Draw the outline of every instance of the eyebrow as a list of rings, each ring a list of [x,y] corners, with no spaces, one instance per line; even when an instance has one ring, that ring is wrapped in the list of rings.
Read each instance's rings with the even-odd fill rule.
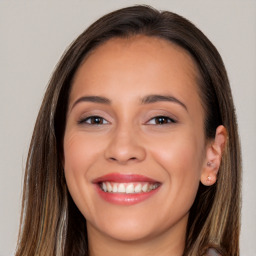
[[[164,101],[176,103],[183,107],[186,111],[187,109],[187,108],[185,104],[176,98],[172,96],[168,95],[159,95],[155,94],[157,95],[148,95],[142,98],[141,101],[142,104],[149,104],[159,102],[166,102]],[[111,104],[111,100],[105,97],[97,96],[85,96],[81,97],[75,101],[71,108],[72,110],[78,103],[83,102],[90,102],[104,104],[110,105]]]
[[[107,98],[99,96],[84,96],[75,101],[71,108],[72,110],[78,103],[83,102],[90,102],[104,104],[110,105],[111,103],[111,101]]]
[[[176,103],[180,105],[186,110],[187,110],[187,108],[185,104],[176,98],[172,96],[168,95],[150,95],[143,97],[141,102],[143,103],[141,104],[147,104],[159,102],[164,102],[164,101]]]

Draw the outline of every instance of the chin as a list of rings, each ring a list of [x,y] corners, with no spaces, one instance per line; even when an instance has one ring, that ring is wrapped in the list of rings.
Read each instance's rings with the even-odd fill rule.
[[[154,236],[154,232],[147,227],[143,226],[140,227],[139,225],[133,226],[123,225],[123,227],[121,227],[117,225],[114,225],[117,227],[114,227],[110,230],[105,230],[105,234],[109,237],[115,240],[118,240],[124,242],[133,242],[145,240],[150,239],[150,237]]]

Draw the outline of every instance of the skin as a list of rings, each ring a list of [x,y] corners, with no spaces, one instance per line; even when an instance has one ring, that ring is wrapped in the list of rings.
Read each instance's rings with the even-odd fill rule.
[[[189,210],[194,201],[200,180],[206,185],[212,185],[215,181],[225,141],[225,127],[218,127],[215,140],[207,142],[204,136],[204,113],[199,96],[197,83],[198,72],[193,60],[183,49],[162,39],[143,36],[137,36],[126,39],[114,38],[101,45],[88,56],[77,72],[71,89],[64,141],[64,168],[68,188],[74,201],[87,221],[87,227],[90,255],[157,255],[161,250],[161,255],[182,255],[185,244],[185,236]],[[161,186],[155,194],[146,200],[134,205],[117,205],[104,201],[98,194],[92,181],[98,177],[114,172],[128,174],[140,174],[160,182]],[[141,100],[149,95],[169,95],[180,101],[159,101],[151,103],[142,103]],[[98,103],[87,101],[76,101],[85,96],[98,96],[107,98],[110,103]],[[99,125],[92,124],[87,118],[94,115],[102,117]],[[158,124],[155,116],[166,116],[164,124]]]

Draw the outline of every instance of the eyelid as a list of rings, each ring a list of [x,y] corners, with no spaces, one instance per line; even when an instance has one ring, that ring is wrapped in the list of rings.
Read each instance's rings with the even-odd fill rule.
[[[85,117],[82,117],[82,118],[78,120],[78,124],[83,124],[95,126],[105,125],[110,123],[107,119],[99,115],[89,115]],[[94,124],[87,122],[87,121],[91,119],[92,120],[94,118],[98,118],[103,120],[103,123],[101,124]]]
[[[149,119],[146,123],[146,124],[151,125],[166,125],[178,123],[176,122],[178,121],[173,118],[169,116],[165,115],[157,115]],[[160,124],[154,123],[155,124],[149,123],[153,120],[156,120],[157,118],[161,119],[159,118],[167,119],[167,123],[161,123],[163,124],[158,123]]]

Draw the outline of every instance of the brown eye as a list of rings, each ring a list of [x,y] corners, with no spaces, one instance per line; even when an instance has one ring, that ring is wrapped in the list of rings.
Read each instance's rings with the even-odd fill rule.
[[[91,125],[103,125],[108,123],[108,121],[107,121],[103,118],[99,116],[92,116],[88,117],[78,122],[81,124],[83,123]]]
[[[165,116],[159,116],[155,117],[149,120],[148,124],[161,125],[167,124],[176,123],[176,121],[169,117]]]

